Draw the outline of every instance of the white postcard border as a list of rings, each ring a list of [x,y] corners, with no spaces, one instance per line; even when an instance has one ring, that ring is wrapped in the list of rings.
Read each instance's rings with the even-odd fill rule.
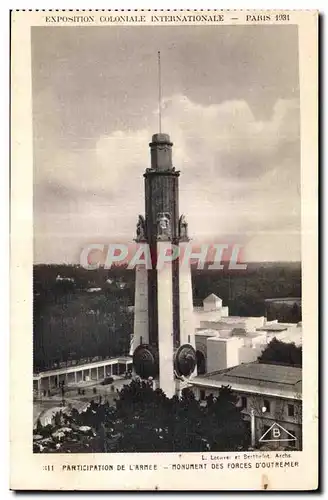
[[[173,471],[164,467],[174,463],[202,463],[202,456],[195,453],[171,454],[85,454],[45,455],[32,453],[32,370],[32,310],[33,212],[32,202],[33,186],[33,155],[31,93],[31,66],[30,25],[45,25],[46,12],[35,12],[20,11],[12,13],[12,69],[11,180],[11,362],[11,489],[24,489],[151,490],[226,490],[233,489],[254,490],[266,488],[270,490],[292,489],[313,489],[317,487],[318,464],[318,332],[318,302],[317,298],[318,280],[317,270],[318,260],[317,196],[318,190],[318,144],[317,75],[318,71],[317,24],[317,13],[313,11],[290,11],[291,24],[299,24],[299,40],[301,120],[302,234],[303,352],[303,452],[292,452],[300,467],[287,469],[256,469],[238,471],[238,481],[235,470],[196,470]],[[64,464],[113,464],[116,470],[112,472],[66,472],[61,469]],[[228,11],[206,11],[210,15],[224,14],[224,24],[245,23],[246,10],[241,13],[238,21],[230,20],[235,15]],[[158,470],[146,472],[128,469],[136,464],[158,464]],[[43,469],[44,464],[55,466],[53,473]],[[152,13],[145,11],[146,23]],[[117,470],[118,466],[125,466],[125,470]],[[60,11],[49,14],[61,15]]]

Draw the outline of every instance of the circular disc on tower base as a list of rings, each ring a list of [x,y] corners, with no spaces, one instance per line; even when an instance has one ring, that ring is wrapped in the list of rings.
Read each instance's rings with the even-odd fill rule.
[[[174,365],[175,363],[175,370],[178,375],[187,377],[193,372],[196,366],[196,352],[194,348],[189,344],[182,344],[178,349],[175,354]]]
[[[159,362],[158,351],[155,347],[144,344],[138,346],[135,350],[133,354],[133,366],[135,371],[137,375],[144,379],[148,379],[150,377],[157,377],[159,373]]]

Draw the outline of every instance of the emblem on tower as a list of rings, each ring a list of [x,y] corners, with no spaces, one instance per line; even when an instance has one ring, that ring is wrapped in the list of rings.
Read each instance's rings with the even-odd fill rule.
[[[157,238],[160,240],[170,240],[171,238],[171,229],[170,214],[166,212],[164,213],[159,213],[157,217]]]
[[[191,375],[195,369],[197,361],[196,356],[196,352],[194,348],[189,344],[184,344],[179,347],[175,353],[174,361],[174,365],[175,371],[177,376],[182,376],[187,377]]]
[[[133,363],[134,369],[137,375],[144,379],[148,379],[150,377],[154,378],[158,376],[159,372],[159,354],[157,348],[146,344],[140,344],[135,350],[133,354]]]

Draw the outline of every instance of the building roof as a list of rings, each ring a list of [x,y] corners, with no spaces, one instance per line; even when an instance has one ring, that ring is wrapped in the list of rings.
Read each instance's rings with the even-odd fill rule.
[[[221,301],[221,299],[217,296],[215,294],[211,293],[210,295],[205,298],[203,302],[212,302]]]
[[[262,380],[262,381],[283,383],[285,384],[294,385],[301,380],[301,369],[289,366],[276,365],[259,363],[248,363],[246,364],[242,364],[230,369],[228,373],[230,377],[236,377],[246,379]]]
[[[265,299],[265,302],[268,303],[278,303],[282,302],[287,303],[289,302],[294,303],[300,303],[301,305],[302,299],[299,297],[285,297],[281,298],[271,298]]]
[[[121,356],[117,358],[118,360],[118,362],[122,362],[123,363],[128,362],[132,362],[132,357],[130,356]]]
[[[114,358],[109,358],[92,362],[82,363],[78,363],[74,365],[68,366],[47,370],[33,374],[33,380],[38,380],[44,377],[54,376],[71,373],[84,370],[89,369],[111,365],[119,363],[132,363],[132,356],[121,356]]]
[[[217,330],[206,328],[197,328],[195,332],[195,336],[203,336],[207,337],[218,336],[220,335],[220,332]]]
[[[209,337],[208,340],[210,342],[223,342],[227,343],[228,342],[233,343],[237,343],[243,340],[241,337],[233,336],[227,334],[226,336],[222,336],[220,335]],[[223,333],[225,332],[221,332],[219,333]]]
[[[297,306],[301,306],[302,304],[302,299],[299,297],[281,297],[283,298],[271,299],[264,299],[264,302],[268,305],[272,304],[276,304],[280,305],[282,304],[286,305],[293,306],[296,304]]]
[[[296,398],[301,394],[302,388],[302,368],[253,362],[243,364],[230,368],[195,377],[192,381],[192,384],[210,387],[220,387],[223,385],[230,385],[232,389],[244,392],[259,393],[270,395],[285,397]]]
[[[228,316],[226,317],[222,317],[222,319],[218,321],[224,323],[232,323],[230,324],[238,323],[243,321],[254,320],[264,319],[264,316]]]
[[[269,331],[276,332],[281,332],[287,330],[290,325],[281,324],[277,323],[273,323],[275,324],[268,324],[261,327],[256,328],[257,331],[266,331],[271,332]]]

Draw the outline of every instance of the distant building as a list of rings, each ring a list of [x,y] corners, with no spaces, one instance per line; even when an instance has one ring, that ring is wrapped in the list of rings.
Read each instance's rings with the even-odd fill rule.
[[[56,278],[56,282],[66,282],[75,283],[75,279],[74,278],[66,277],[62,277],[59,273]]]
[[[202,321],[211,320],[209,321],[219,320],[223,317],[229,316],[229,309],[227,306],[223,306],[222,301],[219,297],[212,293],[207,297],[203,301],[203,307],[194,307],[193,312],[196,324],[198,324]]]
[[[301,298],[286,297],[286,298],[265,299],[266,316],[268,320],[276,319],[283,322],[300,322],[302,319],[302,303]]]
[[[202,376],[197,376],[189,382],[197,399],[203,401],[209,396],[217,397],[222,386],[230,386],[239,399],[238,405],[242,408],[245,420],[249,423],[251,429],[251,422],[255,433],[255,444],[257,448],[280,449],[301,449],[302,445],[302,372],[301,368],[265,364],[253,362],[222,370],[215,371]]]
[[[203,304],[203,306],[204,312],[215,311],[222,309],[222,299],[221,299],[214,294],[212,292],[208,297],[204,299]]]
[[[99,292],[103,289],[102,288],[96,287],[90,287],[92,288],[88,288],[86,291],[89,293],[92,293]]]

